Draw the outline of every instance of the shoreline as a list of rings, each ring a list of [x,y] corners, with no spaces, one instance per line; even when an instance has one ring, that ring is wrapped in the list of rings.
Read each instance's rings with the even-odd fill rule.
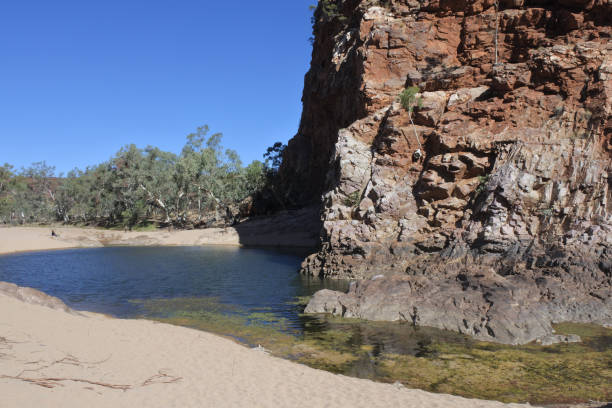
[[[293,248],[307,250],[314,250],[317,237],[310,231],[304,231],[281,228],[272,218],[259,220],[234,227],[185,230],[124,231],[105,229],[62,226],[20,226],[0,227],[0,255],[52,250],[121,246],[203,246],[208,245],[242,247],[281,248]],[[52,230],[58,233],[57,237],[50,236]],[[259,229],[262,233],[258,234]]]
[[[0,255],[52,250],[105,247],[110,246],[195,246],[209,244],[220,245],[241,246],[239,239],[234,231],[231,232],[231,239],[222,239],[216,235],[225,234],[221,228],[200,233],[194,233],[190,231],[151,231],[141,232],[133,231],[129,232],[91,228],[59,227],[53,227],[9,227],[0,229]],[[58,237],[51,237],[51,230],[57,231]]]
[[[0,282],[0,402],[0,406],[66,406],[66,400],[88,401],[89,406],[168,406],[180,400],[180,406],[294,406],[373,407],[410,406],[427,407],[452,406],[460,408],[477,407],[521,407],[526,405],[477,400],[425,391],[334,374],[268,355],[263,349],[249,347],[232,338],[194,329],[141,319],[120,319],[93,312],[70,310],[60,300],[33,289]],[[183,239],[165,231],[143,232],[110,231],[87,228],[12,227],[0,229],[0,256],[26,252],[109,246],[109,242],[119,241],[126,245],[191,245]],[[237,396],[229,401],[225,396],[211,397],[205,390],[210,387],[235,387],[235,371],[249,371],[254,378],[240,378],[240,384],[248,384],[247,397]],[[317,398],[311,399],[287,397],[306,393],[317,388]],[[194,339],[205,339],[197,349],[179,345]],[[189,238],[198,241],[205,230],[190,230]],[[201,367],[213,363],[217,369],[202,376]],[[233,355],[231,376],[226,373],[229,362],[220,355]],[[20,242],[28,242],[29,248],[24,250],[17,248]],[[60,235],[59,239],[49,237],[52,228]],[[205,245],[229,245],[211,242],[210,234]],[[167,242],[181,241],[176,244],[160,244],[164,237]],[[283,372],[269,378],[268,374],[276,370]],[[280,401],[274,393],[277,389],[283,396]],[[141,350],[143,338],[150,343]],[[208,355],[204,362],[201,356],[204,349]],[[150,367],[149,373],[135,367]],[[9,240],[13,250],[6,253]],[[165,357],[160,359],[159,350],[163,350]],[[108,361],[101,356],[102,351],[107,354]],[[12,294],[5,289],[13,285]],[[216,379],[217,371],[225,373]],[[114,355],[122,355],[118,362]],[[208,377],[215,377],[213,385]],[[345,397],[339,400],[338,392]]]
[[[530,405],[507,404],[434,393],[334,374],[271,356],[263,349],[246,347],[226,338],[198,330],[146,320],[118,319],[99,314],[68,309],[61,301],[36,290],[5,283],[0,285],[0,366],[0,405],[10,407],[24,406],[67,407],[87,405],[93,407],[132,407],[136,406],[157,407],[177,406],[186,407],[218,406],[229,407],[255,406],[260,407],[389,407],[414,406],[423,408],[449,406],[460,408],[477,407],[521,407]]]
[[[0,406],[18,406],[74,407],[86,404],[93,407],[126,406],[166,407],[171,406],[193,407],[212,406],[309,407],[318,406],[349,407],[383,407],[408,406],[429,407],[452,406],[460,408],[477,407],[521,407],[525,405],[479,400],[434,393],[334,374],[268,355],[264,349],[251,349],[233,340],[198,330],[146,320],[118,319],[95,313],[68,309],[61,301],[36,290],[5,283],[0,286]],[[98,235],[100,230],[88,229],[56,229],[61,239],[45,238],[48,228],[0,228],[0,252],[7,254],[23,251],[66,249],[73,248],[72,241],[85,232]],[[130,235],[150,235],[139,232],[120,233],[120,240],[130,239]],[[91,238],[81,241],[77,247],[93,247]]]

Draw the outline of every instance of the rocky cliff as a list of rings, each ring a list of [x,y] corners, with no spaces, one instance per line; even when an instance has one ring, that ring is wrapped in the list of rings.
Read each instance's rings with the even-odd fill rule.
[[[311,67],[305,79],[301,128],[286,149],[281,175],[293,185],[292,197],[299,203],[322,200],[321,250],[304,260],[301,272],[318,276],[357,279],[347,294],[323,290],[314,297],[306,310],[378,320],[400,320],[464,332],[483,339],[522,344],[551,333],[551,321],[612,322],[612,3],[607,0],[418,0],[321,0],[315,13],[314,43]],[[397,98],[406,87],[418,87],[420,102],[411,115]]]

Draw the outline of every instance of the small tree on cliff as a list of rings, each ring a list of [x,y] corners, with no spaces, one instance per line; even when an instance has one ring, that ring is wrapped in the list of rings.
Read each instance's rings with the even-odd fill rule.
[[[420,157],[422,148],[412,116],[415,107],[422,107],[422,98],[417,96],[420,90],[418,86],[412,86],[403,90],[400,95],[400,102],[402,106],[408,113],[410,121],[412,125],[415,137],[418,143],[419,149],[415,152],[415,156],[418,155],[417,159]]]
[[[276,142],[273,146],[267,148],[266,152],[263,156],[265,160],[265,164],[266,168],[275,172],[277,171],[282,163],[282,156],[285,149],[287,146],[280,142]]]
[[[323,16],[328,19],[332,21],[335,17],[342,23],[346,22],[347,19],[346,16],[342,15],[338,7],[337,1],[333,0],[319,0],[319,6]],[[316,10],[317,6],[312,5],[308,7],[312,10]]]

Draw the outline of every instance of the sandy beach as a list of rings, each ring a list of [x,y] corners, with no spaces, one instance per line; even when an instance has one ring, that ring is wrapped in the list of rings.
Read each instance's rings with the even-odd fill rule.
[[[116,319],[93,313],[71,311],[61,301],[34,290],[0,283],[0,407],[298,407],[505,407],[521,405],[467,399],[333,374],[270,356],[264,350],[248,348],[232,341],[206,332],[149,321]],[[2,228],[0,232],[0,252],[103,245],[109,239],[142,243],[149,239],[156,244],[183,245],[202,244],[216,235],[224,238],[213,243],[238,244],[232,234],[209,231],[184,231],[169,233],[123,233],[94,230],[58,229],[59,239],[51,238],[47,228]]]
[[[183,230],[160,229],[152,231],[127,231],[53,226],[41,227],[0,227],[0,254],[28,251],[125,245],[134,246],[174,246],[225,245],[286,246],[291,247],[313,248],[318,244],[320,226],[312,221],[312,208],[298,211],[288,211],[272,217],[256,218],[232,227]],[[58,236],[53,238],[50,231],[55,231]]]
[[[129,232],[88,228],[54,227],[14,227],[10,228],[0,228],[0,254],[28,251],[97,247],[117,245],[140,245],[144,246],[155,245],[183,245],[187,246],[204,245],[240,245],[240,237],[234,228],[214,228],[203,230],[187,230],[172,231],[162,230],[147,232]],[[56,231],[57,237],[51,237],[51,230]]]

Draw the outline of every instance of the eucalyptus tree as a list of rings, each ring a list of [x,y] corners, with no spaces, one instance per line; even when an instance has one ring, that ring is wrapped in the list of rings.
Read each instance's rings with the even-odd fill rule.
[[[108,180],[108,186],[113,194],[115,203],[114,204],[113,218],[120,220],[127,226],[131,227],[139,222],[142,218],[146,217],[146,191],[141,186],[145,177],[144,168],[144,159],[142,150],[132,144],[121,148],[110,162],[110,176]]]
[[[177,189],[175,197],[176,203],[175,207],[177,212],[177,221],[184,222],[193,202],[197,203],[197,216],[199,221],[202,217],[203,197],[205,185],[203,179],[203,171],[206,154],[205,152],[204,143],[209,130],[208,126],[197,127],[197,131],[186,136],[187,141],[183,149],[177,162],[174,174],[174,179]]]
[[[0,219],[4,222],[10,222],[13,217],[13,214],[15,210],[15,186],[16,176],[11,165],[6,163],[2,166],[0,166]]]
[[[14,179],[15,175],[13,171],[13,166],[7,163],[0,167],[0,195],[6,192],[9,187],[9,183]]]
[[[89,168],[84,171],[76,168],[68,172],[66,176],[62,178],[57,188],[56,197],[56,211],[58,215],[58,220],[66,222],[86,222],[96,218],[97,215],[95,210],[98,205],[94,199],[96,191],[92,169]]]
[[[257,160],[255,160],[243,169],[242,174],[244,184],[243,191],[244,189],[243,195],[246,196],[252,194],[257,191],[263,189],[266,183],[266,168],[265,164]]]
[[[196,208],[198,221],[202,219],[204,210],[212,210],[227,209],[230,203],[240,199],[239,191],[243,183],[240,178],[242,165],[238,154],[230,149],[224,150],[221,144],[222,133],[214,133],[208,137],[209,130],[208,126],[197,127],[196,132],[188,135],[186,143],[177,162],[175,174],[175,180],[177,187],[177,208],[181,208],[180,221],[187,220],[187,213],[191,207],[192,201]]]
[[[201,221],[205,212],[214,212],[227,220],[235,214],[235,206],[247,196],[262,188],[268,183],[267,174],[269,166],[256,160],[244,168],[236,151],[222,147],[222,133],[209,134],[208,126],[202,126],[188,136],[185,145],[179,155],[150,146],[142,150],[133,144],[124,146],[110,160],[83,170],[75,169],[58,178],[54,177],[55,169],[44,162],[38,162],[16,174],[10,165],[0,166],[0,220],[14,220],[16,213],[21,222],[32,221],[94,222],[98,224],[112,225],[123,224],[131,227],[145,220],[160,221],[167,223],[183,224],[196,220]],[[268,158],[274,166],[278,158]]]
[[[144,150],[144,154],[142,162],[142,177],[140,177],[138,188],[142,189],[145,193],[146,201],[148,205],[161,211],[166,223],[170,222],[172,213],[177,211],[174,207],[175,199],[178,188],[174,181],[174,173],[178,158],[174,153],[162,151],[158,148],[149,146]]]
[[[412,86],[403,90],[400,95],[400,102],[403,108],[408,112],[408,116],[413,129],[414,135],[416,140],[418,144],[418,148],[413,154],[413,158],[417,160],[421,158],[423,154],[422,149],[422,145],[418,135],[416,127],[413,118],[414,108],[422,108],[423,101],[421,97],[417,96],[420,90],[418,86]],[[408,145],[410,145],[408,139],[405,135]]]
[[[62,178],[62,182],[58,186],[55,193],[55,202],[56,212],[58,219],[67,222],[71,220],[72,211],[75,206],[83,201],[85,197],[83,195],[84,191],[80,190],[83,184],[82,178],[83,174],[79,169],[75,169],[68,172],[67,176]]]
[[[88,193],[83,204],[82,204],[85,211],[87,221],[92,221],[99,223],[113,224],[117,221],[115,209],[116,205],[116,198],[113,189],[114,176],[112,172],[113,167],[111,161],[107,161],[92,167],[88,167],[85,171],[82,177],[83,187]]]
[[[204,202],[208,204],[209,209],[215,209],[223,205],[222,200],[224,186],[223,183],[227,176],[222,157],[223,153],[221,143],[222,137],[222,133],[215,133],[206,139],[203,147],[200,151],[198,156],[199,164],[199,171],[196,180],[196,184],[199,191],[204,194],[203,198]]]
[[[56,197],[55,193],[57,181],[54,175],[55,167],[47,165],[44,161],[34,163],[29,167],[21,169],[20,175],[27,188],[22,188],[18,194],[18,206],[20,207],[22,218],[32,221],[39,220],[47,222],[52,221],[56,216],[55,205]]]

